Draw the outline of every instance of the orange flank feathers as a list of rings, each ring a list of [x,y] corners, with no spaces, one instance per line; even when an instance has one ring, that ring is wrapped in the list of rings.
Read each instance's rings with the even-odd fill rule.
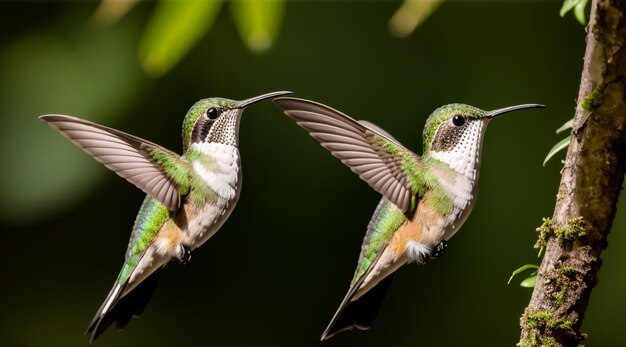
[[[397,257],[403,255],[407,249],[407,245],[411,242],[416,242],[431,247],[442,237],[441,232],[435,227],[435,223],[441,220],[441,215],[434,211],[431,204],[426,203],[429,198],[430,193],[426,193],[418,205],[412,219],[404,222],[393,235],[389,245],[389,247]]]
[[[165,254],[176,254],[178,246],[182,238],[182,231],[171,219],[164,224],[162,228],[159,232],[154,242],[159,252]]]

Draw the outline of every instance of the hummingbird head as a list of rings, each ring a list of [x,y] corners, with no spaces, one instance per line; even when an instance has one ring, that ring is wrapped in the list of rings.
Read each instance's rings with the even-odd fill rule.
[[[238,145],[238,140],[239,122],[245,108],[252,104],[265,99],[280,96],[292,94],[292,92],[284,92],[283,91],[265,94],[241,101],[237,101],[223,98],[209,98],[203,99],[195,103],[187,113],[183,123],[183,144],[185,152],[194,143],[204,142],[211,143],[221,143],[236,146]]]
[[[424,128],[423,138],[424,144],[424,155],[444,162],[459,173],[463,174],[470,178],[475,178],[475,170],[480,163],[480,157],[483,137],[486,127],[490,120],[499,115],[512,111],[528,108],[542,108],[544,105],[533,104],[518,105],[490,111],[485,111],[469,105],[461,104],[449,104],[441,107],[434,111],[429,117]]]

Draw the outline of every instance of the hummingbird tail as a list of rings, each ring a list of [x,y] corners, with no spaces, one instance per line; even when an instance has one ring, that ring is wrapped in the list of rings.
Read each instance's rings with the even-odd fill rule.
[[[127,284],[119,286],[117,283],[96,314],[85,333],[86,335],[90,335],[90,343],[100,336],[111,324],[115,323],[118,330],[122,329],[130,322],[131,318],[140,316],[144,311],[155,289],[161,270],[157,270],[123,297],[121,296]]]
[[[347,330],[351,330],[356,327],[361,330],[369,329],[381,306],[391,282],[393,276],[390,274],[382,280],[374,287],[355,301],[351,301],[357,290],[351,290],[345,298],[326,329],[322,335],[321,340],[325,340],[339,333]]]

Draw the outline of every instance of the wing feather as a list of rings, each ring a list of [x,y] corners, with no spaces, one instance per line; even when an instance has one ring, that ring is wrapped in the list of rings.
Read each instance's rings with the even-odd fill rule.
[[[132,135],[91,122],[70,116],[60,115],[46,115],[39,117],[51,127],[57,130],[65,137],[108,168],[163,204],[171,211],[177,210],[181,202],[180,187],[150,153],[155,150],[173,160],[181,160],[179,155],[153,143]]]
[[[339,159],[373,188],[406,213],[410,208],[411,197],[414,193],[406,173],[403,169],[404,165],[421,165],[420,158],[402,145],[382,129],[366,121],[357,121],[346,115],[327,106],[312,101],[289,97],[281,97],[273,100],[277,105],[283,109],[284,113],[304,129],[334,156]]]
[[[378,164],[378,158],[371,158],[364,157],[360,158],[356,158],[344,159],[344,163],[349,166],[356,166],[372,164]]]

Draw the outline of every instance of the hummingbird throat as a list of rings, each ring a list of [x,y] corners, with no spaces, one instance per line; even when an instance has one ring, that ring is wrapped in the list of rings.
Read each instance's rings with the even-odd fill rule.
[[[480,166],[482,144],[486,127],[486,120],[474,120],[465,126],[460,128],[450,124],[443,125],[437,129],[428,152],[429,156],[447,164],[452,169],[474,182],[478,179],[478,173]]]

